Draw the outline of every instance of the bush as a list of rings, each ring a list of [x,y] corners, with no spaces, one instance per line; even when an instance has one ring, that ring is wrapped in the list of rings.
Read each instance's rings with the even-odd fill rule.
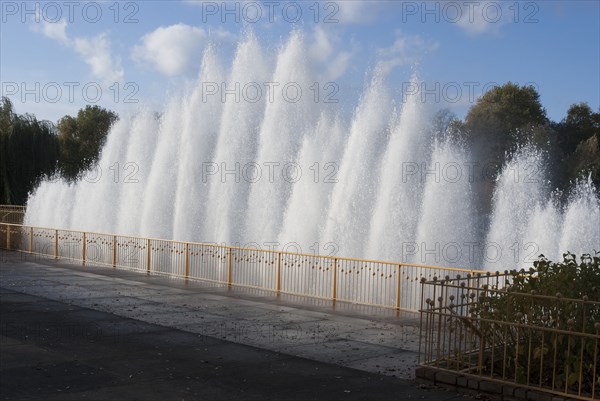
[[[520,384],[541,385],[563,390],[580,391],[590,393],[595,379],[600,386],[599,338],[600,332],[600,255],[597,251],[594,257],[588,254],[580,256],[580,264],[572,253],[565,254],[562,262],[552,262],[541,256],[529,271],[510,271],[506,291],[485,290],[480,296],[475,312],[476,316],[481,319],[480,332],[486,347],[509,343],[509,352],[495,354],[503,355],[502,360],[486,360],[486,368],[513,378]],[[594,366],[596,366],[596,377],[594,377]]]

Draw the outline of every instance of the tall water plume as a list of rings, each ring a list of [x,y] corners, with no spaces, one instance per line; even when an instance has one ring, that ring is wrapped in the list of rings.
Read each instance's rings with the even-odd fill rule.
[[[431,265],[449,265],[471,267],[479,266],[479,258],[471,251],[470,244],[474,243],[476,238],[471,185],[471,178],[466,169],[468,161],[468,156],[465,148],[449,139],[435,140],[428,174],[427,174],[415,247],[411,251],[418,262]]]
[[[543,159],[543,153],[532,146],[528,145],[517,150],[510,160],[506,163],[496,181],[496,185],[493,196],[493,209],[486,243],[476,244],[488,268],[502,271],[508,268],[520,265],[525,246],[524,238],[531,217],[539,200],[548,198],[545,173],[539,162]]]
[[[376,201],[376,194],[378,181],[377,172],[377,165],[388,141],[392,99],[388,89],[384,82],[384,75],[381,69],[377,69],[355,111],[348,140],[345,146],[339,169],[339,181],[333,190],[327,219],[321,243],[332,242],[338,245],[342,254],[355,257],[362,256],[365,238],[367,238],[373,207]]]
[[[323,112],[314,131],[309,132],[305,135],[297,161],[298,165],[302,167],[303,173],[298,182],[295,183],[284,215],[282,227],[278,242],[292,250],[297,247],[304,252],[328,253],[337,249],[336,244],[319,243],[320,236],[325,224],[329,207],[329,199],[335,185],[338,181],[337,172],[338,166],[336,162],[340,157],[340,149],[343,143],[343,125],[338,117],[332,117],[328,112]],[[297,212],[302,209],[302,213]]]
[[[140,235],[143,205],[149,201],[144,197],[144,192],[152,166],[159,126],[158,118],[149,109],[145,108],[131,120],[129,135],[126,147],[126,155],[123,166],[128,163],[129,169],[133,168],[133,176],[124,176],[120,183],[121,195],[118,204],[114,205],[114,209],[117,213],[116,233]]]
[[[352,116],[345,116],[338,105],[319,103],[311,90],[315,80],[302,32],[295,31],[275,54],[265,51],[252,31],[244,34],[231,63],[222,62],[212,46],[205,51],[198,79],[180,95],[172,96],[160,114],[143,107],[133,116],[122,115],[109,134],[97,166],[74,184],[60,179],[43,181],[29,198],[25,223],[30,225],[156,237],[186,241],[252,244],[265,248],[270,243],[296,243],[301,247],[288,250],[409,262],[422,262],[463,267],[484,267],[495,270],[524,267],[540,253],[556,260],[565,251],[580,253],[600,249],[600,204],[598,193],[589,180],[577,181],[565,204],[550,192],[541,152],[532,146],[523,146],[510,157],[495,181],[491,215],[479,216],[475,206],[476,192],[471,187],[468,163],[472,157],[469,150],[443,135],[435,141],[429,111],[417,93],[400,100],[394,98],[384,70],[377,67],[367,76],[363,93],[355,102]],[[294,101],[298,86],[304,93]],[[270,81],[280,86],[265,86]]]
[[[208,181],[204,175],[207,167],[206,162],[213,160],[213,155],[220,127],[223,104],[221,96],[208,96],[205,92],[209,87],[213,93],[224,79],[223,68],[218,60],[215,47],[211,45],[207,47],[203,57],[200,76],[198,81],[188,96],[184,97],[183,117],[184,119],[182,135],[178,153],[180,158],[179,167],[177,174],[177,187],[174,211],[175,211],[173,237],[188,241],[198,240],[198,234],[203,226],[205,215],[205,205],[208,199]]]
[[[538,258],[541,254],[550,259],[555,260],[559,259],[559,242],[561,234],[562,223],[563,217],[559,206],[556,200],[550,197],[546,203],[541,201],[536,204],[529,221],[528,226],[523,241],[523,245],[521,251],[523,256],[519,258],[521,266],[515,266],[525,268],[530,267],[532,262]]]
[[[415,93],[408,96],[403,104],[399,120],[392,129],[390,141],[385,151],[378,173],[380,184],[375,200],[374,214],[371,223],[368,239],[368,257],[376,258],[383,254],[395,260],[403,260],[403,249],[407,243],[414,243],[419,218],[423,184],[421,168],[428,162],[430,152],[429,148],[431,131],[427,129],[427,114],[426,109],[420,100],[421,93]],[[412,84],[418,85],[417,79],[413,77]]]
[[[600,251],[600,209],[600,200],[597,192],[594,188],[590,178],[584,179],[578,181],[570,197],[564,216],[563,229],[559,247],[560,251],[564,252],[568,251],[576,255],[580,255],[585,252]]]
[[[172,234],[173,228],[175,196],[178,178],[177,174],[180,158],[178,154],[182,128],[182,119],[180,113],[182,106],[180,99],[174,98],[168,103],[165,113],[161,118],[155,152],[143,196],[146,201],[142,203],[142,215],[140,231],[141,235],[156,238],[169,238]]]
[[[281,229],[285,208],[292,190],[292,183],[302,179],[302,166],[296,163],[304,135],[315,128],[317,121],[317,104],[306,90],[314,83],[307,60],[303,36],[296,30],[278,56],[275,71],[270,81],[280,83],[283,87],[275,89],[273,101],[268,101],[261,127],[256,162],[263,173],[251,187],[246,218],[246,232],[249,238],[254,238],[258,241],[275,241]]]
[[[241,178],[241,169],[255,162],[257,147],[257,138],[263,118],[265,106],[264,101],[251,102],[244,99],[236,101],[231,100],[224,102],[217,143],[211,168],[201,178],[209,183],[209,194],[206,206],[207,213],[203,237],[207,242],[237,243],[246,239],[244,224],[251,181]],[[226,84],[229,89],[249,83],[263,83],[268,81],[268,70],[262,48],[253,33],[249,32],[245,38],[238,46],[229,77]]]
[[[71,214],[71,226],[85,225],[84,229],[99,232],[106,232],[114,229],[117,222],[115,212],[103,206],[105,202],[110,202],[116,209],[120,201],[121,192],[119,188],[124,166],[120,165],[120,161],[124,159],[125,153],[125,148],[122,144],[127,142],[129,127],[125,120],[119,120],[114,127],[112,133],[108,138],[100,156],[98,164],[79,181],[78,185],[74,187],[75,194]],[[89,218],[89,209],[97,210],[94,220]]]

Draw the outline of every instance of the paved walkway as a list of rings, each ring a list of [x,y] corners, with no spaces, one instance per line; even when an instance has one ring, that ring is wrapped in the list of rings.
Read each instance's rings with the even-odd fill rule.
[[[0,396],[4,399],[187,399],[299,399],[399,399],[451,400],[462,397],[444,390],[420,388],[410,381],[417,358],[418,342],[418,316],[413,314],[398,315],[393,311],[338,303],[333,308],[331,302],[284,296],[277,297],[270,293],[236,289],[95,266],[83,266],[20,253],[0,251],[0,276],[1,336]]]

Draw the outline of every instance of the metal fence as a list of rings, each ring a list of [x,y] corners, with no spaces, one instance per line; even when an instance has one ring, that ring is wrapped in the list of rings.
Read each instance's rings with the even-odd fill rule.
[[[25,206],[7,205],[0,205],[0,222],[4,223],[21,224],[24,222],[25,210]]]
[[[421,307],[421,325],[420,364],[429,368],[450,372],[459,375],[508,384],[576,399],[591,400],[600,398],[600,302],[584,299],[568,299],[561,296],[549,296],[511,291],[508,285],[514,274],[529,274],[514,273],[474,275],[423,281],[423,293],[428,294]]]
[[[367,260],[236,247],[117,235],[0,223],[0,247],[42,255],[79,261],[83,263],[103,265],[146,272],[265,290],[288,294],[414,311],[418,311],[421,303],[421,279],[430,280],[434,277],[476,274],[473,270]]]

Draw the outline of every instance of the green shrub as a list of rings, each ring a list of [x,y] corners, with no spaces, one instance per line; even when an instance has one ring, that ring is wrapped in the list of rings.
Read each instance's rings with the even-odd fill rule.
[[[562,262],[552,262],[541,256],[528,271],[510,271],[506,291],[495,291],[487,288],[481,293],[475,311],[476,317],[481,318],[479,329],[484,346],[493,348],[502,344],[503,350],[495,350],[494,358],[487,356],[485,369],[498,372],[523,384],[548,386],[561,390],[591,392],[594,379],[600,387],[600,353],[598,349],[600,329],[600,255],[597,251],[595,255],[582,255],[579,264],[574,254],[566,253]],[[596,377],[594,377],[594,366],[596,366]]]

